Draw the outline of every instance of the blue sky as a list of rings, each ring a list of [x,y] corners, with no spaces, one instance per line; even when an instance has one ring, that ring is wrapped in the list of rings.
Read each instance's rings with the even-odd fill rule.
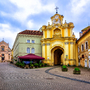
[[[4,41],[8,43],[9,43],[11,50],[14,43],[17,33],[21,32],[22,31],[27,29],[28,30],[39,30],[39,28],[43,25],[47,25],[50,21],[51,16],[52,16],[56,13],[55,8],[56,6],[59,7],[58,13],[61,15],[65,16],[64,17],[63,23],[64,23],[66,19],[66,23],[73,22],[75,27],[74,27],[73,31],[75,34],[76,38],[79,38],[79,33],[81,30],[89,25],[90,25],[90,11],[89,13],[90,7],[90,0],[0,0],[0,41],[2,41],[4,37]]]

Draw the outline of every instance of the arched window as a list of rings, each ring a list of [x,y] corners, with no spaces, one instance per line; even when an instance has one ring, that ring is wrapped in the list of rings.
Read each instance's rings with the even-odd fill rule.
[[[85,45],[86,49],[88,49],[88,42],[86,42]]]
[[[32,43],[35,43],[35,40],[32,40]]]
[[[1,50],[4,51],[5,47],[6,46],[1,46]]]
[[[1,55],[4,56],[4,54]]]
[[[30,48],[27,48],[27,53],[30,53]]]
[[[78,53],[80,50],[78,46],[78,48]]]
[[[81,50],[84,51],[84,45],[82,43]]]
[[[35,49],[33,47],[31,50],[31,53],[35,53]]]
[[[8,59],[10,59],[10,54],[8,54]]]

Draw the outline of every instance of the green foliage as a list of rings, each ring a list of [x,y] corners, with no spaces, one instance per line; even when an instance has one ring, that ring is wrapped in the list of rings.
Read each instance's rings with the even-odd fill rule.
[[[40,67],[44,65],[43,63],[39,62],[38,66]]]
[[[38,64],[39,67],[43,66],[41,65],[43,64]]]
[[[38,66],[38,63],[35,63],[34,66]]]
[[[76,71],[80,71],[80,69],[76,67],[76,68],[73,69]]]
[[[30,63],[30,67],[33,67],[35,65],[31,64]]]
[[[19,66],[19,62],[17,62],[16,65]]]
[[[44,66],[47,66],[47,63],[44,63]]]
[[[17,61],[17,59],[14,60]]]
[[[30,64],[32,64],[32,61],[30,61]]]
[[[42,66],[45,66],[43,65],[45,64],[41,63]]]
[[[16,64],[17,66],[24,67],[26,65],[22,62],[21,64],[21,62],[17,62]]]
[[[64,64],[62,67],[63,68],[65,68],[63,69],[67,68]]]
[[[25,67],[25,64],[23,63],[20,64],[21,67]]]

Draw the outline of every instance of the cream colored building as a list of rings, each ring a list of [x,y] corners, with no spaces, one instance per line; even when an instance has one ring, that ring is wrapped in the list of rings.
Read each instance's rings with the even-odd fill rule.
[[[80,34],[80,38],[77,40],[78,48],[78,56],[79,62],[82,67],[89,67],[90,69],[90,26],[87,27],[82,30],[81,30]]]
[[[0,62],[4,62],[11,61],[11,48],[10,50],[9,46],[8,42],[7,44],[4,40],[0,42]]]
[[[62,63],[65,65],[77,65],[78,67],[78,58],[77,47],[75,35],[73,35],[73,30],[74,26],[72,22],[68,23],[67,24],[66,20],[64,24],[63,21],[64,16],[63,15],[55,14],[55,15],[51,17],[51,22],[52,22],[51,26],[49,22],[48,25],[49,26],[44,25],[42,26],[43,36],[41,40],[42,48],[42,57],[44,57],[45,58],[44,63],[46,63],[53,66],[54,65],[60,65]]]

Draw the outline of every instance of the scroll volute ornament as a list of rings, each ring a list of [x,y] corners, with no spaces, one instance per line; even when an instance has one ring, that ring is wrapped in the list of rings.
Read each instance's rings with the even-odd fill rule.
[[[46,26],[44,24],[42,27],[42,30],[46,29]]]

